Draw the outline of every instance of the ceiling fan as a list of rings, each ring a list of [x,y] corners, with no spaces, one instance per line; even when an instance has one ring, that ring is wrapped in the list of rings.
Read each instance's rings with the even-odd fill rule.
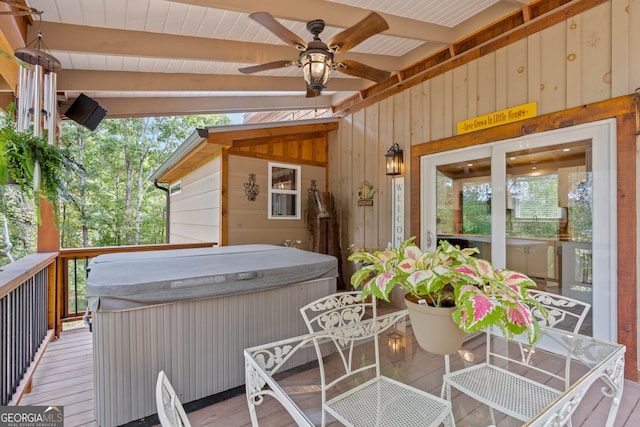
[[[304,42],[301,38],[278,22],[269,12],[257,12],[249,15],[250,18],[262,25],[286,43],[298,49],[300,53],[297,60],[282,60],[238,69],[246,75],[262,71],[293,66],[301,67],[307,87],[307,97],[318,96],[325,87],[332,70],[336,70],[345,74],[360,77],[380,83],[386,80],[392,72],[377,69],[356,61],[348,60],[334,61],[334,54],[349,50],[370,37],[388,29],[388,23],[378,14],[373,12],[359,22],[336,35],[327,43],[322,42],[318,35],[325,29],[325,23],[322,19],[313,20],[307,23],[306,28],[313,36],[313,40],[308,43]]]

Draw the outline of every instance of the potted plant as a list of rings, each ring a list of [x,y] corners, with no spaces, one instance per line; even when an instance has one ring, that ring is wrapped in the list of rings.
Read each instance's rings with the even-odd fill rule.
[[[18,132],[13,118],[15,106],[11,105],[0,121],[0,184],[12,182],[17,185],[23,195],[33,198],[38,207],[40,196],[52,204],[57,219],[58,198],[67,194],[64,178],[70,176],[77,166],[68,151],[57,146],[48,143],[46,135],[36,137],[31,130],[23,132]]]
[[[420,345],[428,351],[438,354],[449,354],[458,350],[463,342],[465,334],[491,327],[498,327],[506,337],[525,333],[531,345],[538,340],[539,328],[536,318],[531,314],[531,306],[546,312],[527,292],[527,288],[536,286],[534,281],[523,274],[504,269],[495,271],[490,262],[473,256],[479,251],[475,248],[462,249],[442,240],[434,252],[423,252],[414,242],[415,236],[401,243],[398,248],[372,252],[362,251],[352,253],[348,259],[365,265],[351,276],[351,283],[354,288],[362,288],[363,297],[370,295],[388,301],[390,292],[396,285],[408,292],[405,298],[414,331]]]

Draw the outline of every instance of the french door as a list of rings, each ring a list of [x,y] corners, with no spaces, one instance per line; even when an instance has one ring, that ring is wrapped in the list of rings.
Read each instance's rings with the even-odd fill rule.
[[[477,247],[481,258],[490,259],[496,268],[507,268],[524,273],[535,280],[539,289],[561,294],[593,304],[591,315],[580,332],[600,338],[616,340],[617,336],[616,297],[616,209],[615,120],[607,120],[473,147],[424,156],[421,160],[422,205],[421,210],[421,242],[423,249],[434,250],[440,240],[448,240],[463,247]]]

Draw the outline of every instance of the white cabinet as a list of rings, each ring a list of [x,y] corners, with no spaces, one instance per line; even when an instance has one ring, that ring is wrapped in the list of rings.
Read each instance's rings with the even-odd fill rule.
[[[544,279],[555,279],[556,274],[555,249],[555,243],[552,241],[544,241],[521,239],[508,239],[507,244],[506,263],[508,269],[525,274],[533,278]]]

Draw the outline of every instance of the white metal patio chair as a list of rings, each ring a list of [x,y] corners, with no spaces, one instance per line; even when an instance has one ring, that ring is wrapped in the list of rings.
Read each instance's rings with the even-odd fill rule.
[[[326,344],[313,340],[318,356],[321,385],[322,409],[322,427],[327,424],[327,413],[346,426],[384,427],[397,425],[423,427],[443,424],[455,426],[450,402],[426,392],[381,375],[380,368],[379,336],[406,315],[406,311],[400,311],[397,316],[389,317],[381,321],[377,321],[375,299],[368,303],[362,301],[360,292],[342,292],[321,298],[301,308],[301,312],[310,332],[327,331],[335,348],[328,353]],[[373,360],[367,357],[372,353],[362,353],[361,344],[373,342]],[[339,368],[331,365],[332,377],[328,379],[329,359],[337,359]],[[370,320],[363,320],[367,308],[371,308],[372,316]]]
[[[510,342],[486,330],[486,358],[484,362],[455,371],[445,373],[443,380],[442,396],[451,401],[451,386],[490,407],[492,423],[496,423],[493,409],[523,421],[530,419],[569,387],[571,358],[567,352],[565,359],[564,368],[557,372],[557,366],[547,368],[539,361],[535,361],[536,347],[523,344],[517,337]],[[532,289],[531,296],[549,311],[546,319],[539,310],[532,310],[532,314],[538,319],[543,336],[545,328],[554,328],[573,333],[578,333],[590,308],[590,304],[560,295]],[[514,364],[519,365],[523,372],[536,372],[544,381],[536,381],[514,372]],[[555,388],[542,382],[555,382]],[[510,370],[501,367],[510,364]]]
[[[158,417],[162,427],[191,427],[185,411],[177,395],[164,371],[160,371],[156,383],[156,404],[158,412]]]

